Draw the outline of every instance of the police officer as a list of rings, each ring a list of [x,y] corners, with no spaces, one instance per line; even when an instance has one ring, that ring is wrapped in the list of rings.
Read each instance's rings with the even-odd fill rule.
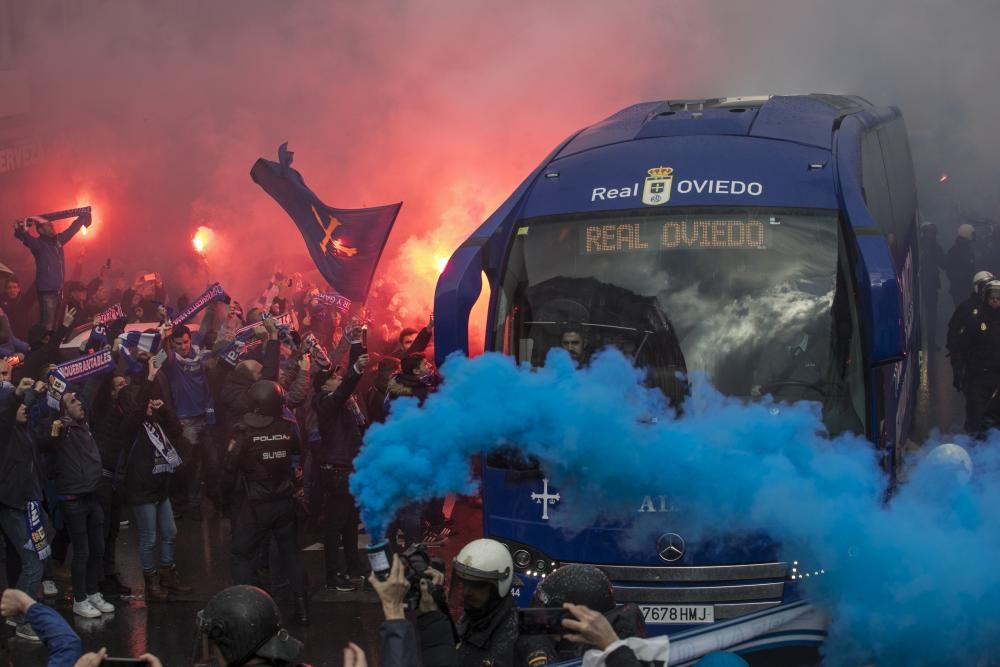
[[[296,507],[296,471],[292,460],[300,451],[296,425],[282,417],[284,405],[284,391],[278,383],[268,380],[259,380],[249,388],[248,397],[251,410],[234,428],[224,460],[221,490],[224,502],[234,508],[232,519],[232,538],[233,578],[238,585],[252,582],[256,556],[267,539],[272,535],[289,569],[289,576],[295,601],[295,620],[301,624],[308,624],[305,569],[299,553]]]
[[[205,608],[196,614],[197,632],[194,653],[191,664],[199,665],[210,664],[233,666],[249,664],[260,665],[294,665],[304,645],[291,636],[282,625],[278,608],[272,598],[262,590],[253,586],[237,585],[223,590],[211,598]]]
[[[973,276],[973,293],[960,303],[949,320],[946,344],[953,370],[953,383],[957,391],[962,392],[965,375],[967,351],[961,343],[961,339],[967,327],[978,314],[983,305],[982,296],[982,291],[986,283],[994,279],[994,275],[988,271],[979,271]]]
[[[512,592],[514,580],[512,557],[504,544],[490,539],[477,539],[466,545],[455,558],[452,565],[453,578],[461,585],[464,614],[457,625],[460,641],[458,648],[459,667],[512,667],[515,659],[515,647],[518,637],[518,625],[516,607]]]
[[[1000,280],[991,280],[983,287],[983,305],[969,320],[961,337],[960,344],[966,355],[964,381],[966,400],[966,432],[977,437],[982,437],[987,429],[995,425],[997,396],[1000,391]]]

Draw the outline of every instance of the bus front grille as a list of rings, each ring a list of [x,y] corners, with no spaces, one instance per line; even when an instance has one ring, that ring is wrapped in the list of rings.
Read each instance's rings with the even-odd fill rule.
[[[615,602],[644,605],[685,604],[713,604],[716,620],[731,619],[781,604],[788,567],[787,563],[772,562],[753,564],[698,566],[627,566],[594,564],[613,581]]]

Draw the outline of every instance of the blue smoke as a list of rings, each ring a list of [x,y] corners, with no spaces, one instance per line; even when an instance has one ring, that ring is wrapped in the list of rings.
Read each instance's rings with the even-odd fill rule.
[[[764,530],[784,546],[787,558],[821,565],[826,574],[807,580],[810,597],[827,609],[833,620],[826,648],[830,663],[849,664],[875,659],[880,664],[964,664],[989,654],[1000,627],[1000,579],[995,562],[1000,546],[1000,466],[992,442],[972,450],[975,470],[971,483],[959,485],[951,471],[915,464],[908,480],[886,504],[887,484],[870,443],[856,436],[827,437],[817,404],[748,403],[720,395],[704,378],[695,378],[682,416],[675,415],[658,390],[645,387],[641,373],[620,353],[610,350],[595,356],[589,367],[579,370],[562,350],[554,350],[542,369],[518,368],[511,358],[490,353],[471,360],[454,356],[444,367],[446,383],[421,409],[413,399],[400,399],[387,423],[370,428],[350,484],[372,536],[381,536],[395,513],[410,502],[475,490],[468,463],[473,455],[511,443],[538,458],[551,481],[568,497],[603,499],[558,514],[567,530],[579,529],[600,518],[633,517],[635,488],[670,488],[672,497],[682,499],[691,523],[724,532]]]

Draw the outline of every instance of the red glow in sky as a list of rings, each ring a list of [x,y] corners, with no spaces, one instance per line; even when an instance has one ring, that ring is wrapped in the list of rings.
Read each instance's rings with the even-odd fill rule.
[[[710,12],[663,13],[657,5],[635,13],[575,4],[571,10],[529,3],[516,10],[495,12],[493,6],[475,2],[417,11],[406,3],[288,5],[240,2],[131,4],[129,12],[99,2],[66,22],[42,21],[38,35],[23,34],[26,44],[36,37],[59,42],[62,49],[28,51],[24,74],[39,82],[35,131],[52,144],[48,154],[9,192],[0,192],[0,215],[9,207],[11,217],[65,207],[67,190],[96,207],[86,257],[67,245],[67,262],[84,261],[83,274],[93,274],[107,256],[122,273],[162,271],[172,297],[195,290],[203,274],[183,260],[193,249],[204,256],[213,274],[236,296],[257,295],[275,271],[315,273],[299,232],[281,209],[251,182],[247,172],[257,157],[272,158],[283,140],[296,152],[295,165],[315,192],[330,206],[356,208],[403,200],[404,204],[375,276],[399,286],[398,303],[408,326],[419,325],[430,313],[436,282],[452,253],[554,146],[574,131],[636,101],[661,98],[669,91],[689,93],[700,73],[672,65],[705,34]],[[581,77],[579,53],[590,51],[595,34],[628,34],[612,61],[591,63]],[[0,245],[4,254],[26,266],[32,261],[19,247]],[[519,34],[520,48],[511,50],[505,35]],[[142,41],[122,41],[121,34],[144,35]],[[200,236],[210,226],[217,238]]]

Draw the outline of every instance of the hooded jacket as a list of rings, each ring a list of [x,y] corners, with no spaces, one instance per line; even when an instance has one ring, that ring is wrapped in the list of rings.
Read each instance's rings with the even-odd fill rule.
[[[29,500],[42,500],[39,493],[43,485],[43,474],[42,459],[37,447],[38,438],[28,423],[16,423],[16,414],[23,400],[12,389],[0,401],[0,434],[7,434],[0,450],[0,504],[17,509],[23,509]]]
[[[353,362],[338,388],[334,392],[320,391],[313,397],[313,404],[318,420],[321,442],[315,454],[316,463],[322,465],[334,465],[344,467],[352,467],[354,459],[360,450],[361,442],[361,432],[355,414],[347,405],[361,377]]]
[[[249,400],[247,394],[250,387],[256,380],[239,366],[227,374],[221,388],[220,396],[225,411],[224,415],[227,426],[227,432],[241,420],[243,416],[250,411]],[[276,340],[268,340],[265,344],[262,357],[262,367],[261,379],[279,381],[280,348],[280,342]],[[219,364],[220,367],[227,364]]]
[[[64,428],[59,438],[49,438],[49,445],[52,450],[52,457],[55,481],[59,495],[64,497],[83,495],[94,492],[100,485],[103,473],[102,459],[96,442],[85,419],[81,422],[64,417]]]
[[[172,417],[166,404],[149,417],[145,411],[152,395],[153,383],[144,377],[136,392],[124,396],[124,418],[121,424],[122,457],[125,469],[125,493],[126,503],[131,506],[163,502],[168,496],[172,472],[154,473],[154,465],[165,462],[152,442],[145,426],[146,422],[158,424],[174,448],[179,450],[183,434],[178,421]]]

